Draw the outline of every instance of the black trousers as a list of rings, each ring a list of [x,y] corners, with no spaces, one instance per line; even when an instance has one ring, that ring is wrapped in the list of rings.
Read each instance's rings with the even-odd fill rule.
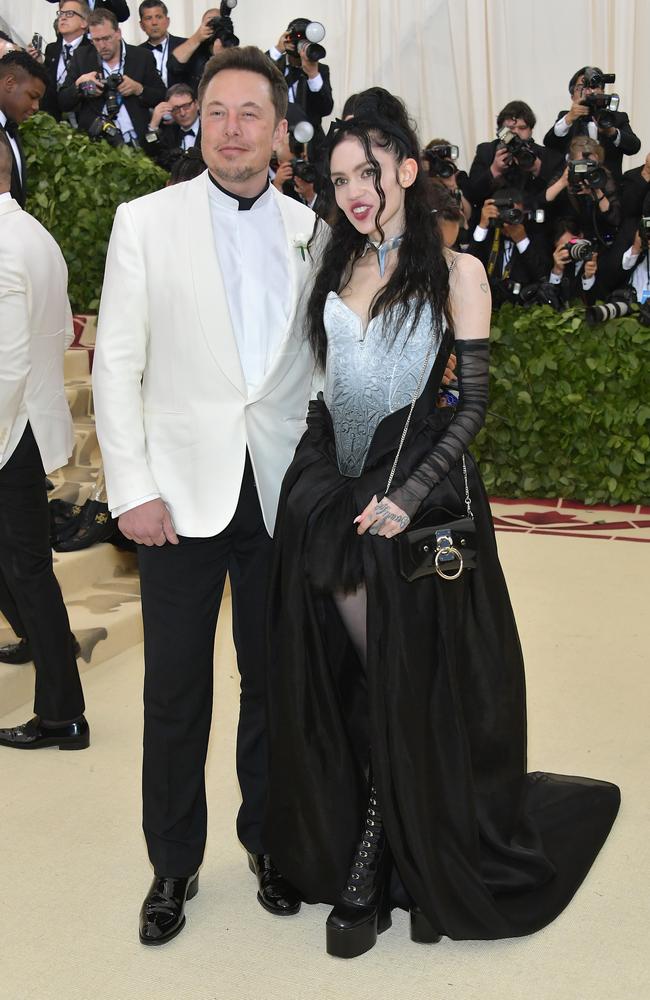
[[[241,682],[236,761],[243,801],[236,820],[239,839],[250,852],[264,853],[261,831],[266,805],[268,779],[266,711],[267,657],[265,635],[265,613],[272,544],[264,524],[248,455],[238,505],[230,524],[218,535],[206,538],[181,537],[178,545],[138,546],[145,647],[143,798],[143,826],[150,859],[157,874],[179,877],[193,875],[202,862],[207,834],[207,810],[204,771],[212,714],[215,631],[227,572],[231,583],[234,640]]]
[[[30,641],[36,670],[34,712],[48,721],[66,721],[80,716],[84,710],[83,694],[74,652],[69,620],[58,582],[54,574],[50,542],[48,505],[43,464],[29,423],[19,443],[7,462],[0,470],[0,609],[17,635]]]

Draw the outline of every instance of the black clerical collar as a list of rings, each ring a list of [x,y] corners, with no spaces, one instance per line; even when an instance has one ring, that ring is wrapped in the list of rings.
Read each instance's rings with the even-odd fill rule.
[[[244,197],[227,190],[218,183],[208,170],[208,175],[211,181],[215,186],[219,190],[225,195],[237,202],[239,211],[245,211],[250,210],[255,203],[268,189],[270,185],[270,181],[268,177],[266,184],[262,191],[257,196],[251,197]]]

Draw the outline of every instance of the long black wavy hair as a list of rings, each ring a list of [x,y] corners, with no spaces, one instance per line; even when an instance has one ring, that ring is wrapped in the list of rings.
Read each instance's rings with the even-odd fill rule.
[[[369,311],[370,318],[383,313],[388,321],[383,326],[395,335],[406,319],[411,306],[415,304],[414,328],[424,307],[430,304],[434,319],[440,322],[444,314],[450,320],[448,309],[449,274],[438,227],[433,222],[427,199],[426,179],[419,170],[415,182],[405,190],[405,236],[397,251],[397,264],[388,281],[375,295]],[[373,146],[393,152],[397,166],[411,156],[419,163],[420,149],[416,131],[401,100],[379,87],[373,87],[356,96],[353,119],[334,124],[328,137],[327,170],[333,149],[345,138],[353,135],[361,142],[368,162],[375,170],[373,181],[380,203],[377,215],[377,227],[382,243],[385,236],[378,222],[386,203],[381,183],[381,168],[373,153]],[[319,369],[324,370],[327,353],[327,341],[323,318],[326,298],[330,291],[339,292],[349,279],[355,263],[365,251],[367,240],[351,223],[341,209],[337,208],[329,237],[319,260],[307,307],[306,335]],[[312,243],[319,229],[317,222]]]

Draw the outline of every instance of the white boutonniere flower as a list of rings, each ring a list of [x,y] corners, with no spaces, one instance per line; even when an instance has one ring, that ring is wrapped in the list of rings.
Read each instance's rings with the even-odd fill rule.
[[[303,262],[306,260],[306,256],[305,252],[308,247],[310,237],[306,234],[301,233],[294,235],[292,242],[293,246],[300,251]]]

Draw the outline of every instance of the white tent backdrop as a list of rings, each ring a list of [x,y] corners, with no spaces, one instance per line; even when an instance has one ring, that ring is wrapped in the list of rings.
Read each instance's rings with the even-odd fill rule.
[[[235,29],[243,44],[256,44],[265,49],[275,42],[292,17],[308,16],[323,23],[327,31],[325,41],[335,100],[335,112],[339,112],[347,95],[371,85],[381,85],[402,97],[418,124],[423,142],[441,136],[461,146],[461,165],[468,166],[477,143],[494,137],[496,114],[509,99],[523,99],[531,105],[538,118],[536,137],[540,142],[559,110],[568,106],[567,82],[577,67],[592,63],[618,75],[613,90],[621,94],[621,110],[626,111],[643,144],[640,155],[624,160],[625,167],[639,165],[650,148],[650,61],[646,55],[650,34],[650,2],[646,0],[501,0],[311,0],[306,4],[287,0],[240,0],[234,12]],[[52,41],[55,5],[39,0],[0,0],[0,14],[25,41],[37,30]],[[208,3],[203,0],[167,0],[174,34],[187,35],[193,31]],[[128,0],[133,16],[122,26],[126,42],[137,43],[144,39],[138,24],[136,0]]]

